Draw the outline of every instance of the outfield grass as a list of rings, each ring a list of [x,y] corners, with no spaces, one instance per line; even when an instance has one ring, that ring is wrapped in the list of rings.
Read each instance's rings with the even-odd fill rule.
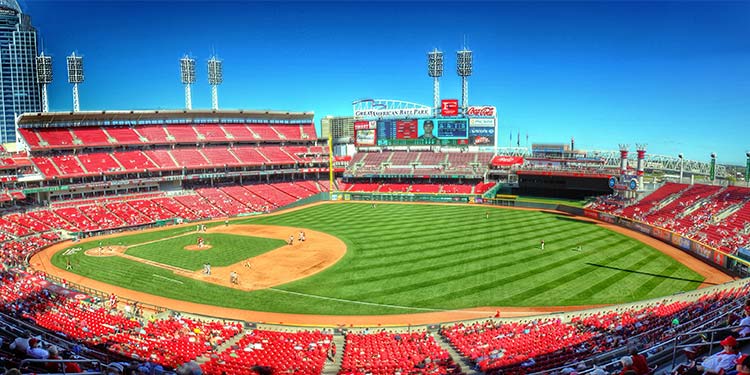
[[[258,217],[232,222],[290,226],[327,232],[343,240],[348,247],[346,255],[338,263],[316,275],[269,290],[242,292],[174,275],[168,271],[120,258],[97,258],[74,254],[74,271],[88,277],[146,292],[189,301],[265,311],[322,314],[383,314],[424,312],[417,309],[454,309],[481,306],[546,306],[620,303],[669,295],[676,292],[695,289],[704,278],[669,257],[642,243],[595,225],[553,214],[521,210],[489,209],[479,206],[378,204],[375,209],[369,204],[346,203],[321,205],[276,216]],[[57,254],[53,259],[58,267],[64,267],[64,259]],[[539,243],[543,238],[546,244],[545,251],[540,250]],[[124,240],[136,242],[137,237],[127,236]],[[580,252],[573,250],[579,245],[584,249]],[[348,301],[361,301],[369,304],[357,304]]]

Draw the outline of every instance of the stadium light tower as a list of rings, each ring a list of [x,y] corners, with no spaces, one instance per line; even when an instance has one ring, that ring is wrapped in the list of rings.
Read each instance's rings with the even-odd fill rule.
[[[436,111],[440,107],[439,82],[439,78],[442,77],[444,64],[443,63],[443,53],[435,48],[432,52],[428,52],[428,75],[433,78],[433,107]]]
[[[80,107],[78,91],[78,84],[84,82],[83,65],[83,60],[81,56],[77,56],[73,53],[67,57],[67,61],[68,81],[73,84],[73,112],[80,112]]]
[[[222,65],[222,61],[217,59],[215,55],[208,60],[208,79],[211,86],[212,94],[212,110],[218,110],[218,85],[223,82]]]
[[[192,108],[191,86],[195,81],[195,59],[188,57],[190,56],[185,55],[180,61],[181,82],[185,87],[185,106],[187,110],[191,110]]]
[[[53,79],[52,66],[52,60],[50,56],[45,56],[43,52],[41,55],[36,57],[37,76],[38,82],[41,86],[42,90],[42,112],[49,112],[49,103],[47,90],[47,86],[51,83]]]
[[[680,168],[679,183],[682,183],[683,181],[684,167],[684,156],[681,152],[678,156],[679,160],[680,160],[679,165],[680,163]]]
[[[471,76],[473,69],[473,58],[472,52],[464,47],[463,49],[457,52],[457,74],[461,77],[462,81],[462,107],[464,114],[468,106],[468,77]]]

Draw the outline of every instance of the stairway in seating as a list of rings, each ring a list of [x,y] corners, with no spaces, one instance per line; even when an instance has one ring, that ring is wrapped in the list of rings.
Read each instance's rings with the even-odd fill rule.
[[[334,334],[333,338],[333,342],[336,347],[336,354],[332,363],[327,357],[325,363],[322,373],[322,375],[334,375],[338,374],[342,364],[343,360],[343,355],[345,347],[345,339],[343,335],[338,335]]]
[[[469,359],[462,356],[455,350],[448,340],[448,339],[438,333],[434,333],[435,340],[442,348],[448,352],[453,359],[455,363],[460,365],[463,372],[468,375],[477,375],[482,373],[472,369],[472,365]]]

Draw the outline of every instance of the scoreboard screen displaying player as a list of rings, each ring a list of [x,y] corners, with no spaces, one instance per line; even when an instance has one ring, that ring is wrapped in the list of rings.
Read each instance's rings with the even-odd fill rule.
[[[466,119],[452,119],[448,120],[438,119],[437,122],[437,137],[443,139],[464,139],[468,138],[468,123]]]

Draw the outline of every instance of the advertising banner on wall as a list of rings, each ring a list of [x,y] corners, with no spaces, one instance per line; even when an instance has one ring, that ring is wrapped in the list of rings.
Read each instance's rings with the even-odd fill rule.
[[[377,123],[374,121],[357,121],[354,123],[355,137],[355,145],[360,146],[372,146],[376,144],[377,138],[376,134],[377,128]]]
[[[708,259],[712,259],[712,254],[713,250],[708,248],[701,244],[696,242],[692,242],[692,251],[703,258]],[[682,240],[688,240],[686,239],[682,238],[684,239]]]
[[[615,216],[602,212],[600,212],[599,215],[600,220],[610,223],[614,223],[615,221]]]
[[[455,116],[459,115],[459,107],[457,99],[443,99],[441,102],[441,115],[446,117]]]
[[[588,209],[584,209],[584,216],[591,218],[598,219],[599,217],[599,213],[596,211]]]
[[[494,145],[495,139],[495,131],[494,127],[469,127],[469,138],[470,144],[477,145]]]
[[[660,228],[655,228],[655,227],[651,229],[651,234],[655,237],[662,240],[666,241],[670,241],[671,237],[671,233],[670,232]]]
[[[713,251],[713,262],[718,265],[724,267],[726,266],[727,258],[725,255],[717,251]]]

